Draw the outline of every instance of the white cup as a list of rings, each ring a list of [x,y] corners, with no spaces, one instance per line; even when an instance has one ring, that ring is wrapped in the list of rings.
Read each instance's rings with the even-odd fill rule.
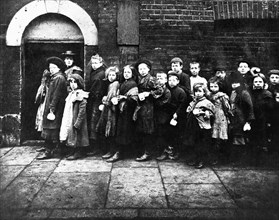
[[[52,121],[55,120],[55,115],[51,112],[47,115],[47,119]]]
[[[177,120],[173,119],[171,119],[170,124],[170,125],[175,126],[177,125]]]
[[[117,105],[118,103],[118,98],[117,97],[113,97],[111,100],[111,101],[113,105]]]

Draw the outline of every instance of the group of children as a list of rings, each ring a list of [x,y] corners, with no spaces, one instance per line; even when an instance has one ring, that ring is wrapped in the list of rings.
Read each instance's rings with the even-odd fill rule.
[[[152,66],[148,60],[140,60],[134,65],[127,65],[120,71],[117,66],[105,67],[103,59],[96,53],[91,59],[86,69],[85,82],[81,76],[74,71],[67,78],[69,90],[65,103],[63,115],[59,131],[60,146],[65,145],[69,147],[67,159],[74,160],[87,155],[93,155],[101,151],[106,162],[114,162],[122,158],[125,153],[133,144],[140,153],[135,161],[145,161],[151,159],[151,153],[159,147],[161,154],[156,160],[163,160],[167,159],[176,160],[185,147],[193,156],[192,160],[188,161],[188,165],[202,168],[207,164],[216,164],[220,158],[221,149],[227,152],[236,161],[242,151],[249,148],[267,151],[275,148],[278,143],[278,134],[279,118],[277,113],[279,104],[279,70],[270,70],[267,75],[262,74],[259,68],[250,68],[248,61],[240,61],[237,71],[227,74],[224,67],[216,67],[215,73],[208,80],[200,76],[200,65],[197,61],[190,63],[189,74],[183,72],[183,61],[177,57],[173,58],[170,63],[171,71],[151,74]],[[47,91],[47,80],[43,80],[39,91]],[[41,159],[50,158],[45,156]],[[45,102],[40,102],[45,106]]]

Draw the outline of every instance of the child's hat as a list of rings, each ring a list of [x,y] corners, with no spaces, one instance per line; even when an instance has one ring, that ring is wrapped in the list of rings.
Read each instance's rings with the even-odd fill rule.
[[[65,71],[63,70],[67,67],[66,66],[63,60],[57,57],[53,56],[53,57],[46,58],[48,59],[46,61],[48,65],[51,63],[57,65],[60,70],[63,71]]]
[[[172,64],[173,63],[178,62],[182,64],[183,64],[183,63],[182,59],[178,57],[174,57],[171,61],[170,63]]]
[[[225,71],[226,70],[226,66],[223,64],[217,64],[214,69],[215,72],[220,71]]]
[[[150,61],[144,59],[142,60],[137,61],[135,65],[135,69],[138,70],[138,66],[141,64],[143,64],[143,63],[147,65],[150,70],[151,70],[152,66],[150,62]]]
[[[179,80],[179,74],[174,71],[170,70],[169,72],[168,70],[168,78],[171,76],[176,76]]]
[[[71,57],[76,55],[73,51],[69,50],[61,54],[65,57],[70,56]]]
[[[237,83],[243,84],[244,83],[244,79],[242,75],[238,72],[232,72],[229,76],[229,80],[230,84]]]
[[[273,69],[268,71],[268,76],[273,75],[271,74],[279,75],[279,70],[277,69]]]

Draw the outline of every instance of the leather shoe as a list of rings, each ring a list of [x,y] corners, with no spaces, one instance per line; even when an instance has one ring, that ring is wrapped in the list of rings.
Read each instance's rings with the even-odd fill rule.
[[[113,155],[114,156],[105,161],[108,162],[115,162],[119,160],[120,158],[120,154],[121,153],[117,152]]]
[[[168,154],[165,152],[163,152],[161,156],[157,157],[156,159],[160,161],[168,159]]]
[[[102,156],[103,159],[107,159],[113,156],[113,153],[111,152],[109,152]]]
[[[190,161],[186,164],[190,166],[194,166],[198,163],[195,161]]]
[[[38,160],[40,160],[49,159],[53,157],[53,153],[51,152],[45,152],[44,154],[36,158]]]
[[[82,154],[79,152],[75,152],[74,154],[66,158],[66,160],[76,160],[82,158]]]
[[[145,153],[146,154],[144,154],[140,157],[136,158],[136,161],[143,162],[141,161],[146,161],[150,159],[150,155],[149,155]]]
[[[196,169],[200,169],[204,168],[204,163],[203,162],[199,162],[195,167]]]
[[[42,147],[37,149],[36,148],[36,152],[45,152],[46,150],[46,148]]]
[[[170,155],[169,154],[169,159],[173,160],[177,160],[179,157],[178,153]]]

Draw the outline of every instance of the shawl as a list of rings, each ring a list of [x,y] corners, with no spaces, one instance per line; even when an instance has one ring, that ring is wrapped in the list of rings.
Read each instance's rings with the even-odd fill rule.
[[[72,129],[73,113],[73,103],[77,101],[81,101],[85,98],[88,98],[88,94],[90,93],[84,91],[80,89],[78,89],[69,93],[65,101],[66,101],[63,114],[62,121],[61,125],[60,132],[59,136],[61,141],[66,141],[70,130]]]

